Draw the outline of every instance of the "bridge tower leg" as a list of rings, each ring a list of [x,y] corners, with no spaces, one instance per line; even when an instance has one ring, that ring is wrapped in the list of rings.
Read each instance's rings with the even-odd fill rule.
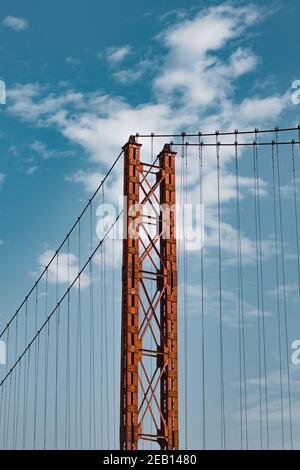
[[[122,280],[121,386],[120,395],[120,449],[125,450],[139,450],[141,441],[155,441],[161,449],[173,450],[179,447],[178,428],[178,358],[177,335],[177,281],[175,215],[175,154],[171,149],[170,145],[166,145],[158,157],[158,163],[154,165],[142,163],[140,159],[141,146],[132,135],[124,148],[124,189],[125,203]]]

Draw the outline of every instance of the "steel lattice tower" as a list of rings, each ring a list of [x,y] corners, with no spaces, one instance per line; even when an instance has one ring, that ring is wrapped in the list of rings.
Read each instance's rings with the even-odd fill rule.
[[[140,159],[141,146],[132,135],[124,148],[124,179],[125,213],[124,217],[122,319],[120,419],[120,448],[126,450],[139,450],[139,441],[144,440],[157,442],[161,449],[178,449],[178,360],[177,331],[177,276],[175,220],[175,154],[167,144],[157,158],[158,164],[153,165],[142,163]]]

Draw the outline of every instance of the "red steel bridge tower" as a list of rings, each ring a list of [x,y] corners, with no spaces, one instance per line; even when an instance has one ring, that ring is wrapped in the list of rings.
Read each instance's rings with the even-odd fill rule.
[[[176,199],[175,182],[175,154],[170,145],[166,145],[153,164],[141,163],[141,146],[132,135],[124,148],[124,194],[125,198],[122,285],[121,381],[120,400],[120,449],[125,450],[136,450],[141,448],[141,441],[151,441],[157,443],[160,448],[166,450],[178,449],[179,444],[178,427],[178,355],[177,332],[177,284],[175,206]]]

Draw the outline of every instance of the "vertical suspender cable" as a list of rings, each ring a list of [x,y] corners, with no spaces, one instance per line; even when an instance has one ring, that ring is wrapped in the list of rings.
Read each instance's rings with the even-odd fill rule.
[[[154,135],[152,132],[151,139],[151,165],[153,164],[154,158]],[[150,422],[150,433],[152,436],[153,432],[153,419],[151,419]],[[153,376],[153,361],[151,361],[150,371],[151,375],[151,379]],[[151,334],[150,344],[150,348],[152,351],[153,347],[153,337]],[[151,283],[151,300],[153,296],[153,288]],[[153,450],[153,448],[154,444],[152,440],[151,441],[151,450]],[[143,449],[144,451],[145,442],[143,439],[142,442]],[[143,381],[145,380],[144,375],[142,379]],[[150,270],[152,273],[152,264]],[[152,180],[150,178],[151,184],[152,184]],[[154,175],[150,175],[150,177],[152,176]]]
[[[24,384],[23,405],[23,450],[25,450],[26,446],[26,440],[27,424],[26,420],[27,410],[27,396],[26,392],[27,384],[27,362],[28,360],[26,356],[24,358]],[[28,328],[28,298],[26,298],[25,307],[25,323],[24,336],[25,334],[24,348],[28,347],[27,346]]]
[[[218,132],[216,132],[216,143],[217,165],[217,199],[218,203],[217,205],[218,227],[218,251],[219,273],[219,323],[220,345],[220,371],[221,393],[221,446],[222,450],[226,450],[226,434],[225,411],[225,395],[224,372],[224,358],[223,335],[223,322],[222,299],[222,255],[221,232],[221,204],[220,181],[220,144],[217,139],[218,139]]]
[[[106,273],[106,253],[105,240],[103,246],[103,262],[104,274],[103,278],[104,286],[104,322],[105,344],[105,362],[106,384],[106,409],[107,431],[107,441],[108,449],[110,449],[110,408],[109,385],[109,372],[108,359],[109,361],[108,354],[108,322],[107,301],[107,297],[106,282],[107,278]],[[103,196],[103,203],[105,203],[104,185],[102,186]]]
[[[203,146],[201,140],[201,135],[199,132],[199,165],[200,199],[201,221],[202,226],[201,231],[200,263],[201,279],[201,339],[202,373],[202,447],[204,451],[206,448],[206,405],[205,382],[205,333],[204,310],[204,213],[203,186]]]
[[[38,389],[39,367],[39,362],[40,342],[40,338],[39,336],[35,345],[35,368],[34,391],[34,443],[33,447],[35,450],[36,446],[37,422],[38,400]],[[36,284],[35,297],[35,331],[39,330],[38,329],[38,301],[39,295],[38,288],[38,284]]]
[[[54,442],[54,449],[58,450],[58,387],[59,365],[59,350],[60,328],[60,307],[61,309],[60,305],[57,310],[56,319],[56,343],[55,345],[56,349],[55,370],[55,411]]]
[[[9,442],[10,428],[11,404],[12,388],[12,384],[13,374],[15,371],[14,372],[10,374],[9,383],[8,403],[7,410],[7,424],[5,434],[5,449],[9,449]]]
[[[279,266],[279,253],[278,244],[277,221],[277,214],[276,191],[275,166],[275,141],[273,141],[272,146],[272,178],[273,200],[273,212],[274,224],[275,258],[276,285],[276,297],[278,335],[279,361],[280,388],[280,398],[281,420],[281,439],[282,449],[285,450],[284,418],[284,412],[283,389],[283,376],[282,353],[281,326],[280,296]]]
[[[7,449],[6,448],[6,430],[7,410],[7,403],[8,387],[8,383],[5,384],[4,395],[4,409],[3,428],[3,450]],[[7,347],[6,353],[7,359],[9,356],[9,346],[10,332],[10,328],[9,326],[7,330],[7,334],[6,349]],[[8,359],[6,362],[6,375],[8,372]]]
[[[103,372],[104,368],[103,364],[104,352],[104,324],[105,306],[105,302],[104,281],[105,283],[104,274],[104,265],[103,246],[101,246],[100,251],[100,281],[101,303],[101,307],[100,330],[100,368],[101,372],[100,383],[100,439],[101,449],[105,448],[104,447],[104,419],[105,405],[104,398],[105,396],[104,389]],[[101,195],[102,199],[102,203],[104,206],[104,194],[102,189]],[[103,219],[103,232],[104,230],[104,217]]]
[[[187,182],[187,143],[185,149],[185,155],[184,178],[184,203],[183,212],[184,216],[183,220],[184,226],[184,332],[185,340],[184,338],[185,348],[185,367],[186,375],[185,382],[186,404],[186,450],[188,447],[188,405],[189,401],[188,390],[189,371],[188,368],[188,323],[187,300],[187,271],[188,267],[187,252],[187,219],[186,215],[187,205],[187,195],[188,191]]]
[[[15,384],[13,394],[13,439],[12,448],[15,449],[16,434],[17,430],[16,425],[16,412],[17,408],[16,407],[17,395],[18,385],[17,383],[18,379],[18,375],[16,371],[15,378]],[[15,358],[19,357],[18,356],[18,317],[17,315],[16,321],[16,325],[15,344]]]
[[[298,211],[297,189],[296,182],[297,182],[295,164],[295,143],[296,142],[292,141],[292,162],[293,178],[293,182],[294,204],[295,226],[296,243],[297,255],[297,261],[298,283],[298,292],[300,296],[300,260],[299,239],[299,232]]]
[[[54,429],[54,449],[58,449],[58,389],[59,355],[59,341],[60,319],[60,306],[59,306],[56,313],[56,339],[55,346],[56,350],[55,359],[55,408]],[[59,300],[59,253],[57,253],[56,262],[56,299],[57,305]]]
[[[76,383],[75,388],[75,427],[76,449],[82,449],[83,441],[83,431],[82,427],[83,423],[82,408],[82,342],[81,319],[81,277],[79,274],[78,283],[77,313],[76,357],[76,375],[75,379]],[[78,222],[78,271],[80,274],[81,266],[81,219]]]
[[[0,405],[0,433],[1,431],[2,423],[3,423],[4,403],[3,404],[4,400],[4,387],[2,384],[1,388]]]
[[[100,329],[100,336],[99,334],[100,340],[100,448],[103,449],[103,440],[104,434],[103,430],[104,414],[103,412],[104,406],[103,379],[103,342],[104,344],[103,337],[103,318],[104,308],[103,303],[104,305],[103,284],[103,248],[101,245],[100,252],[100,298],[101,306]]]
[[[151,164],[153,164],[154,156],[154,135],[152,132],[151,137]]]
[[[116,334],[115,325],[115,271],[114,273],[115,265],[115,227],[113,227],[112,238],[112,346],[113,368],[113,419],[114,427],[113,431],[114,447],[115,451],[116,449],[116,403],[116,372],[115,349],[115,338]]]
[[[93,314],[92,309],[93,311],[92,300],[92,276],[91,261],[90,259],[89,268],[89,278],[90,276],[89,283],[90,308],[89,329],[89,419],[88,423],[89,431],[88,445],[90,450],[92,449],[92,433],[93,411],[93,368],[94,370],[93,361],[93,350],[94,346],[93,341],[94,336],[93,335]],[[90,219],[90,253],[92,253],[92,217],[91,204],[90,207],[89,215]]]
[[[25,430],[24,447],[26,450],[27,434],[27,426],[28,408],[28,404],[29,384],[30,371],[31,359],[31,351],[29,348],[28,353],[27,364],[26,383],[26,390],[25,397],[26,395],[25,402],[25,419],[24,417],[25,423]]]
[[[254,196],[255,221],[255,225],[256,263],[256,279],[257,301],[257,314],[258,336],[258,355],[259,391],[259,407],[260,439],[260,445],[261,451],[263,448],[263,422],[262,399],[262,369],[261,365],[262,361],[261,356],[262,356],[261,337],[261,329],[260,306],[260,293],[259,270],[259,256],[258,233],[258,217],[257,198],[256,161],[256,155],[257,135],[256,133],[256,138],[253,144],[253,174]]]
[[[50,327],[49,322],[45,330],[45,360],[44,381],[45,385],[44,396],[44,436],[43,440],[44,446],[44,451],[47,446],[47,417],[48,395],[48,379],[49,357],[49,347],[50,331]],[[48,269],[46,269],[45,302],[45,322],[48,316]]]
[[[18,445],[19,425],[19,415],[20,399],[21,379],[21,360],[19,364],[18,381],[17,391],[16,410],[16,415],[15,434],[15,438],[14,449],[18,449]]]
[[[263,347],[264,380],[265,403],[266,423],[267,445],[268,450],[270,446],[269,429],[269,420],[268,397],[268,386],[267,367],[266,344],[265,314],[264,299],[264,284],[263,267],[262,244],[261,216],[260,199],[260,193],[259,170],[258,151],[258,147],[256,144],[255,148],[256,170],[256,177],[257,199],[258,230],[259,242],[259,262],[260,278],[261,300],[262,325]]]
[[[238,163],[238,147],[237,134],[236,132],[235,153],[236,188],[236,193],[237,233],[237,244],[238,266],[238,300],[239,322],[239,343],[240,365],[240,402],[241,424],[241,446],[243,449],[243,405],[244,407],[245,439],[246,447],[247,451],[249,446],[248,431],[248,414],[247,391],[247,380],[246,357],[245,332],[244,311],[244,296],[243,289],[244,291],[243,273],[242,254],[241,231],[240,202],[239,166]]]
[[[235,152],[235,158],[236,180],[236,215],[237,251],[237,272],[238,294],[238,315],[239,337],[239,382],[240,380],[239,389],[240,395],[239,399],[240,403],[240,407],[239,411],[240,417],[240,449],[243,450],[243,387],[246,384],[243,384],[242,361],[242,331],[241,308],[241,297],[240,274],[240,256],[239,237],[240,233],[239,222],[239,198],[238,175],[238,160],[237,143],[236,139]]]
[[[70,450],[70,420],[71,416],[70,405],[70,349],[70,291],[68,291],[67,300],[67,333],[66,356],[66,419],[65,426],[66,430],[65,437],[65,448]],[[70,283],[70,240],[68,236],[67,243],[67,284],[69,289]]]
[[[44,410],[44,451],[47,447],[47,423],[48,425],[47,418],[48,396],[48,380],[49,358],[49,350],[50,330],[50,326],[49,322],[46,329],[45,327],[45,374],[44,378],[45,384]],[[46,281],[45,304],[45,321],[48,317],[48,269],[46,269]]]
[[[280,233],[281,255],[283,290],[284,316],[285,337],[286,347],[286,363],[287,371],[288,393],[289,424],[290,441],[291,445],[291,449],[293,449],[293,434],[292,411],[291,398],[290,375],[289,348],[289,344],[288,337],[289,339],[287,314],[286,295],[285,263],[284,247],[283,230],[282,205],[281,196],[281,181],[280,177],[279,154],[278,136],[278,132],[276,129],[276,154],[277,176],[278,193],[279,203],[279,221]]]
[[[96,436],[95,415],[96,411],[95,402],[95,353],[94,349],[95,345],[94,336],[94,302],[93,279],[93,262],[92,258],[93,248],[93,211],[92,200],[90,206],[90,261],[89,265],[90,275],[90,424],[90,439],[89,444],[91,448],[93,443],[93,448],[96,449]]]
[[[185,447],[183,448],[187,449],[188,443],[188,407],[187,384],[187,333],[186,329],[187,325],[186,321],[185,298],[185,271],[186,267],[185,258],[185,248],[186,250],[185,241],[185,207],[184,209],[185,199],[185,173],[184,167],[185,159],[185,135],[183,132],[182,136],[181,155],[181,179],[180,183],[181,189],[180,193],[181,219],[182,229],[181,233],[183,238],[183,273],[184,296],[183,300],[184,322],[184,330],[183,334],[184,338],[184,386],[185,396],[184,405],[185,427]]]

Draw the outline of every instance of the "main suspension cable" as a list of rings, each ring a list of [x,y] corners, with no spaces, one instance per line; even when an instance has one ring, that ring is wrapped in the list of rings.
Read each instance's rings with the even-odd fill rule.
[[[289,132],[296,131],[300,129],[300,123],[298,127],[282,128],[277,127],[274,129],[268,129],[262,130],[256,129],[245,131],[238,131],[238,130],[222,132],[217,130],[218,136],[228,136],[232,135],[234,136],[238,135],[255,134],[273,133],[274,131],[281,132]],[[164,138],[177,137],[181,137],[183,133],[184,133],[186,137],[198,137],[200,133],[201,137],[214,137],[216,134],[216,132],[210,132],[206,133],[204,132],[200,132],[192,133],[182,132],[179,134],[175,133],[171,134],[157,134],[153,133],[149,134],[142,134],[136,133],[136,136],[140,138]]]
[[[1,388],[5,383],[21,360],[30,349],[42,332],[48,324],[51,319],[58,310],[70,291],[78,281],[80,277],[87,267],[92,259],[101,247],[108,236],[112,229],[118,222],[123,212],[123,209],[119,214],[115,220],[110,226],[103,238],[99,242],[93,251],[92,255],[88,259],[84,264],[75,278],[67,289],[61,297],[56,305],[43,323],[38,331],[34,335],[21,354],[10,369],[5,375],[0,383]]]
[[[73,233],[76,228],[84,215],[99,192],[105,182],[109,177],[123,154],[123,149],[117,157],[104,177],[96,190],[91,197],[86,205],[65,237],[37,279],[32,287],[28,292],[24,299],[19,306],[16,311],[12,316],[5,326],[0,334],[0,340],[11,324],[21,311],[27,300],[35,290],[36,286],[41,280],[44,276],[49,268],[52,264],[72,233]]]

